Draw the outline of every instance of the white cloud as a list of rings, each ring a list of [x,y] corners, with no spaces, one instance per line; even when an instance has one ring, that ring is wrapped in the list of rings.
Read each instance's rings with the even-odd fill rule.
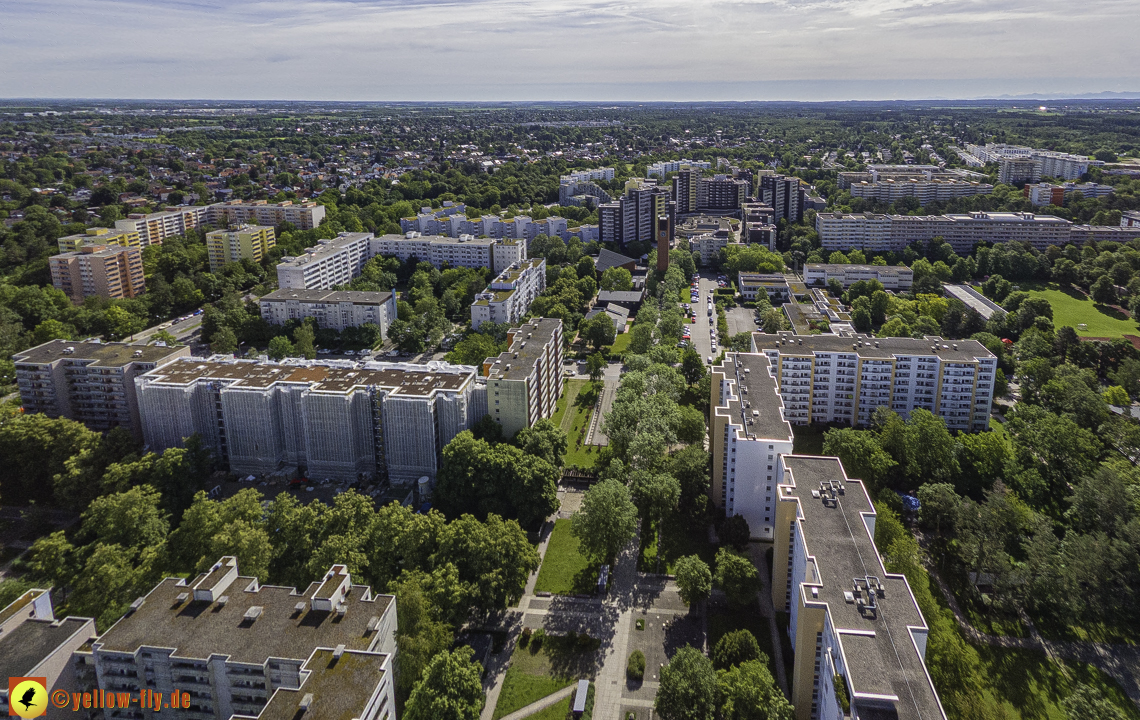
[[[30,3],[7,3],[0,33],[0,95],[32,97],[197,97],[201,98],[394,100],[405,99],[814,99],[872,97],[919,97],[1030,92],[1064,84],[1066,92],[1140,89],[1140,47],[1132,40],[1140,26],[1129,0],[1086,0],[1075,13],[1072,2],[1057,0],[745,0],[295,0],[262,2],[103,0],[42,0]]]

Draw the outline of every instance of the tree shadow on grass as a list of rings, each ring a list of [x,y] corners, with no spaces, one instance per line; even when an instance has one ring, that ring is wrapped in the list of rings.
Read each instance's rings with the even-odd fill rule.
[[[1132,319],[1125,313],[1111,306],[1098,303],[1094,303],[1094,306],[1097,311],[1113,319],[1123,321],[1128,321]]]
[[[1049,716],[1043,697],[1056,704],[1067,694],[1064,680],[1060,668],[1052,667],[1042,651],[1015,650],[986,647],[976,647],[984,665],[983,672],[987,677],[989,683],[1000,696],[1018,709],[1024,719],[1043,720]],[[1030,686],[1031,681],[1036,688]]]

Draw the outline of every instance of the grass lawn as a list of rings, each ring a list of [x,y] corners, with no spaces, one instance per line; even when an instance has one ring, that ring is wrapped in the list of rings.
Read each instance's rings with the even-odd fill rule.
[[[631,338],[631,334],[629,333],[627,327],[627,332],[617,335],[616,335],[614,343],[610,346],[609,352],[611,356],[623,354],[628,350]]]
[[[1068,720],[1060,703],[1073,692],[1077,683],[1091,685],[1098,695],[1109,699],[1129,718],[1140,719],[1140,712],[1115,682],[1096,668],[1082,663],[1066,661],[1063,667],[1049,661],[1043,652],[982,646],[976,648],[982,663],[980,675],[984,680],[983,693],[989,701],[1002,704],[1008,718],[1026,720]],[[1065,676],[1066,669],[1073,680]]]
[[[1072,326],[1080,337],[1091,337],[1120,338],[1127,334],[1140,334],[1137,323],[1113,308],[1095,303],[1075,290],[1064,291],[1051,284],[1050,289],[1030,290],[1029,294],[1034,297],[1043,297],[1048,300],[1053,310],[1053,322],[1055,327]],[[1083,322],[1087,327],[1083,328],[1079,327]]]
[[[772,639],[767,619],[761,616],[758,609],[753,608],[742,612],[725,609],[710,613],[707,618],[708,628],[708,640],[710,652],[723,635],[736,630],[744,629],[750,631],[757,641],[762,652],[766,654],[769,660],[769,669],[776,678],[776,671],[774,663],[774,653]]]
[[[494,720],[499,719],[559,690],[577,682],[579,678],[592,678],[600,663],[597,641],[584,650],[574,644],[559,638],[547,636],[539,649],[532,647],[515,647],[493,715]]]
[[[555,523],[535,586],[535,591],[545,591],[557,594],[593,593],[597,582],[598,568],[590,565],[585,557],[580,554],[578,540],[571,534],[571,519],[557,519]]]
[[[529,716],[528,720],[566,720],[570,712],[571,704],[574,695],[571,696],[548,708],[539,712]],[[594,696],[594,686],[591,682],[587,696],[586,709],[581,716],[584,720],[591,720],[592,714]]]
[[[597,392],[588,380],[573,379],[566,381],[563,397],[558,400],[552,420],[566,432],[568,437],[567,449],[563,459],[565,464],[583,467],[592,467],[596,461],[597,447],[583,445],[589,426],[589,422],[597,397]]]
[[[709,565],[711,570],[714,566],[716,548],[709,543],[704,529],[691,530],[682,525],[673,524],[666,527],[662,537],[662,560],[660,571],[666,574],[673,574],[674,564],[679,558],[690,555],[697,555]],[[642,525],[638,569],[643,572],[657,572],[657,538],[655,526],[651,527],[649,523],[643,521]]]

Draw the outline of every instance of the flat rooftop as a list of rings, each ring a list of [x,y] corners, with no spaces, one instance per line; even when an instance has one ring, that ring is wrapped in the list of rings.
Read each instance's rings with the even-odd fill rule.
[[[256,577],[238,576],[225,591],[226,603],[194,600],[192,588],[198,578],[188,581],[168,577],[155,587],[136,610],[121,619],[94,643],[104,651],[134,653],[142,646],[173,648],[172,657],[205,660],[214,654],[227,655],[232,662],[262,665],[272,657],[305,660],[318,647],[335,647],[342,644],[352,650],[369,650],[378,632],[367,629],[371,620],[382,616],[394,598],[388,595],[373,595],[367,586],[353,585],[342,602],[348,608],[342,617],[334,611],[312,610],[310,600],[321,584],[315,581],[302,593],[291,587],[257,585]],[[251,607],[263,608],[256,619],[250,620],[244,616]]]
[[[306,714],[321,720],[351,720],[363,716],[367,704],[384,675],[383,665],[387,655],[349,650],[339,658],[334,658],[334,650],[330,648],[318,648],[302,668],[310,673],[298,689],[278,688],[259,715],[257,720],[292,720]],[[306,711],[301,708],[302,699],[312,693],[312,703]]]
[[[47,657],[92,622],[85,618],[68,617],[62,620],[54,621],[43,619],[28,619],[4,635],[0,640],[0,671],[9,677],[19,677],[26,676]],[[90,632],[93,637],[95,631],[94,626],[90,625]]]
[[[379,236],[378,240],[404,242],[428,242],[433,244],[476,245],[488,246],[500,243],[514,244],[517,240],[508,238],[484,238],[462,237],[453,237],[438,235],[417,235],[410,238],[402,234],[388,234]]]
[[[318,245],[309,248],[301,255],[288,258],[282,258],[282,262],[278,263],[277,267],[302,267],[312,262],[341,251],[357,242],[373,238],[372,233],[344,233],[335,238],[320,241]]]
[[[315,361],[287,365],[255,361],[221,361],[198,358],[185,358],[151,371],[142,376],[148,384],[184,386],[205,380],[229,381],[227,387],[264,390],[278,383],[296,383],[310,385],[312,391],[345,394],[357,388],[379,386],[400,397],[426,397],[438,391],[450,392],[459,391],[474,379],[475,369],[463,366],[423,365],[392,363],[334,361],[336,365],[328,365]]]
[[[381,305],[388,302],[392,296],[392,292],[358,291],[337,291],[317,289],[280,289],[261,297],[261,301],[276,302],[284,302],[293,301],[311,303],[348,303],[370,305]]]
[[[753,343],[759,352],[770,349],[778,349],[782,354],[799,355],[810,355],[817,352],[828,353],[857,353],[860,357],[888,359],[900,356],[939,356],[943,361],[958,362],[968,362],[980,358],[993,358],[993,354],[976,340],[963,340],[949,341],[931,336],[923,339],[907,338],[876,338],[866,335],[843,336],[826,334],[802,336],[783,331],[777,334],[753,332]],[[936,346],[937,352],[931,349]]]
[[[133,362],[156,363],[180,351],[183,346],[129,345],[122,343],[105,343],[93,341],[80,341],[52,340],[47,343],[25,350],[13,356],[13,362],[18,363],[47,364],[62,359],[71,359],[92,360],[91,365],[98,367],[123,367]]]
[[[554,318],[537,318],[521,326],[514,334],[514,338],[508,350],[493,359],[493,363],[487,376],[492,379],[520,380],[529,377],[537,361],[545,352],[546,345],[554,338],[557,327],[560,327],[561,320]]]
[[[795,498],[799,505],[799,519],[809,558],[813,558],[818,582],[801,584],[799,590],[806,605],[825,605],[841,646],[852,702],[855,707],[882,707],[882,703],[863,696],[894,697],[894,716],[901,720],[946,720],[911,629],[922,633],[927,627],[905,578],[900,575],[888,576],[864,519],[875,513],[861,480],[848,479],[838,458],[790,455],[782,459],[791,477],[786,476],[779,492],[781,499]],[[883,587],[883,596],[875,598],[876,610],[862,610],[854,601],[848,602],[844,593],[854,593],[854,580],[870,577],[877,578]],[[819,492],[821,483],[839,482],[844,488],[834,505],[812,495]],[[810,586],[818,586],[818,597],[811,595]]]
[[[725,404],[734,424],[740,424],[748,435],[766,439],[791,440],[793,436],[792,428],[783,415],[783,402],[768,360],[763,354],[743,353],[727,353],[722,364],[713,368],[714,372],[723,373],[726,379],[735,379],[737,387],[737,396]]]

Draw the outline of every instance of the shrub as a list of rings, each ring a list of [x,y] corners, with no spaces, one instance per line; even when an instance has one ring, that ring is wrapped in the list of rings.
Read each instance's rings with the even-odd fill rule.
[[[644,654],[639,650],[635,650],[629,657],[627,664],[627,677],[632,680],[641,681],[644,677],[646,661]]]
[[[518,643],[520,648],[526,648],[531,638],[532,632],[530,628],[524,628],[520,636]]]
[[[714,667],[719,670],[726,670],[747,661],[760,659],[763,655],[756,639],[748,629],[740,629],[725,634],[714,646],[711,657]],[[767,657],[762,658],[767,662]]]
[[[538,651],[542,646],[546,635],[544,629],[540,628],[532,633],[530,640],[530,646],[533,651]]]

